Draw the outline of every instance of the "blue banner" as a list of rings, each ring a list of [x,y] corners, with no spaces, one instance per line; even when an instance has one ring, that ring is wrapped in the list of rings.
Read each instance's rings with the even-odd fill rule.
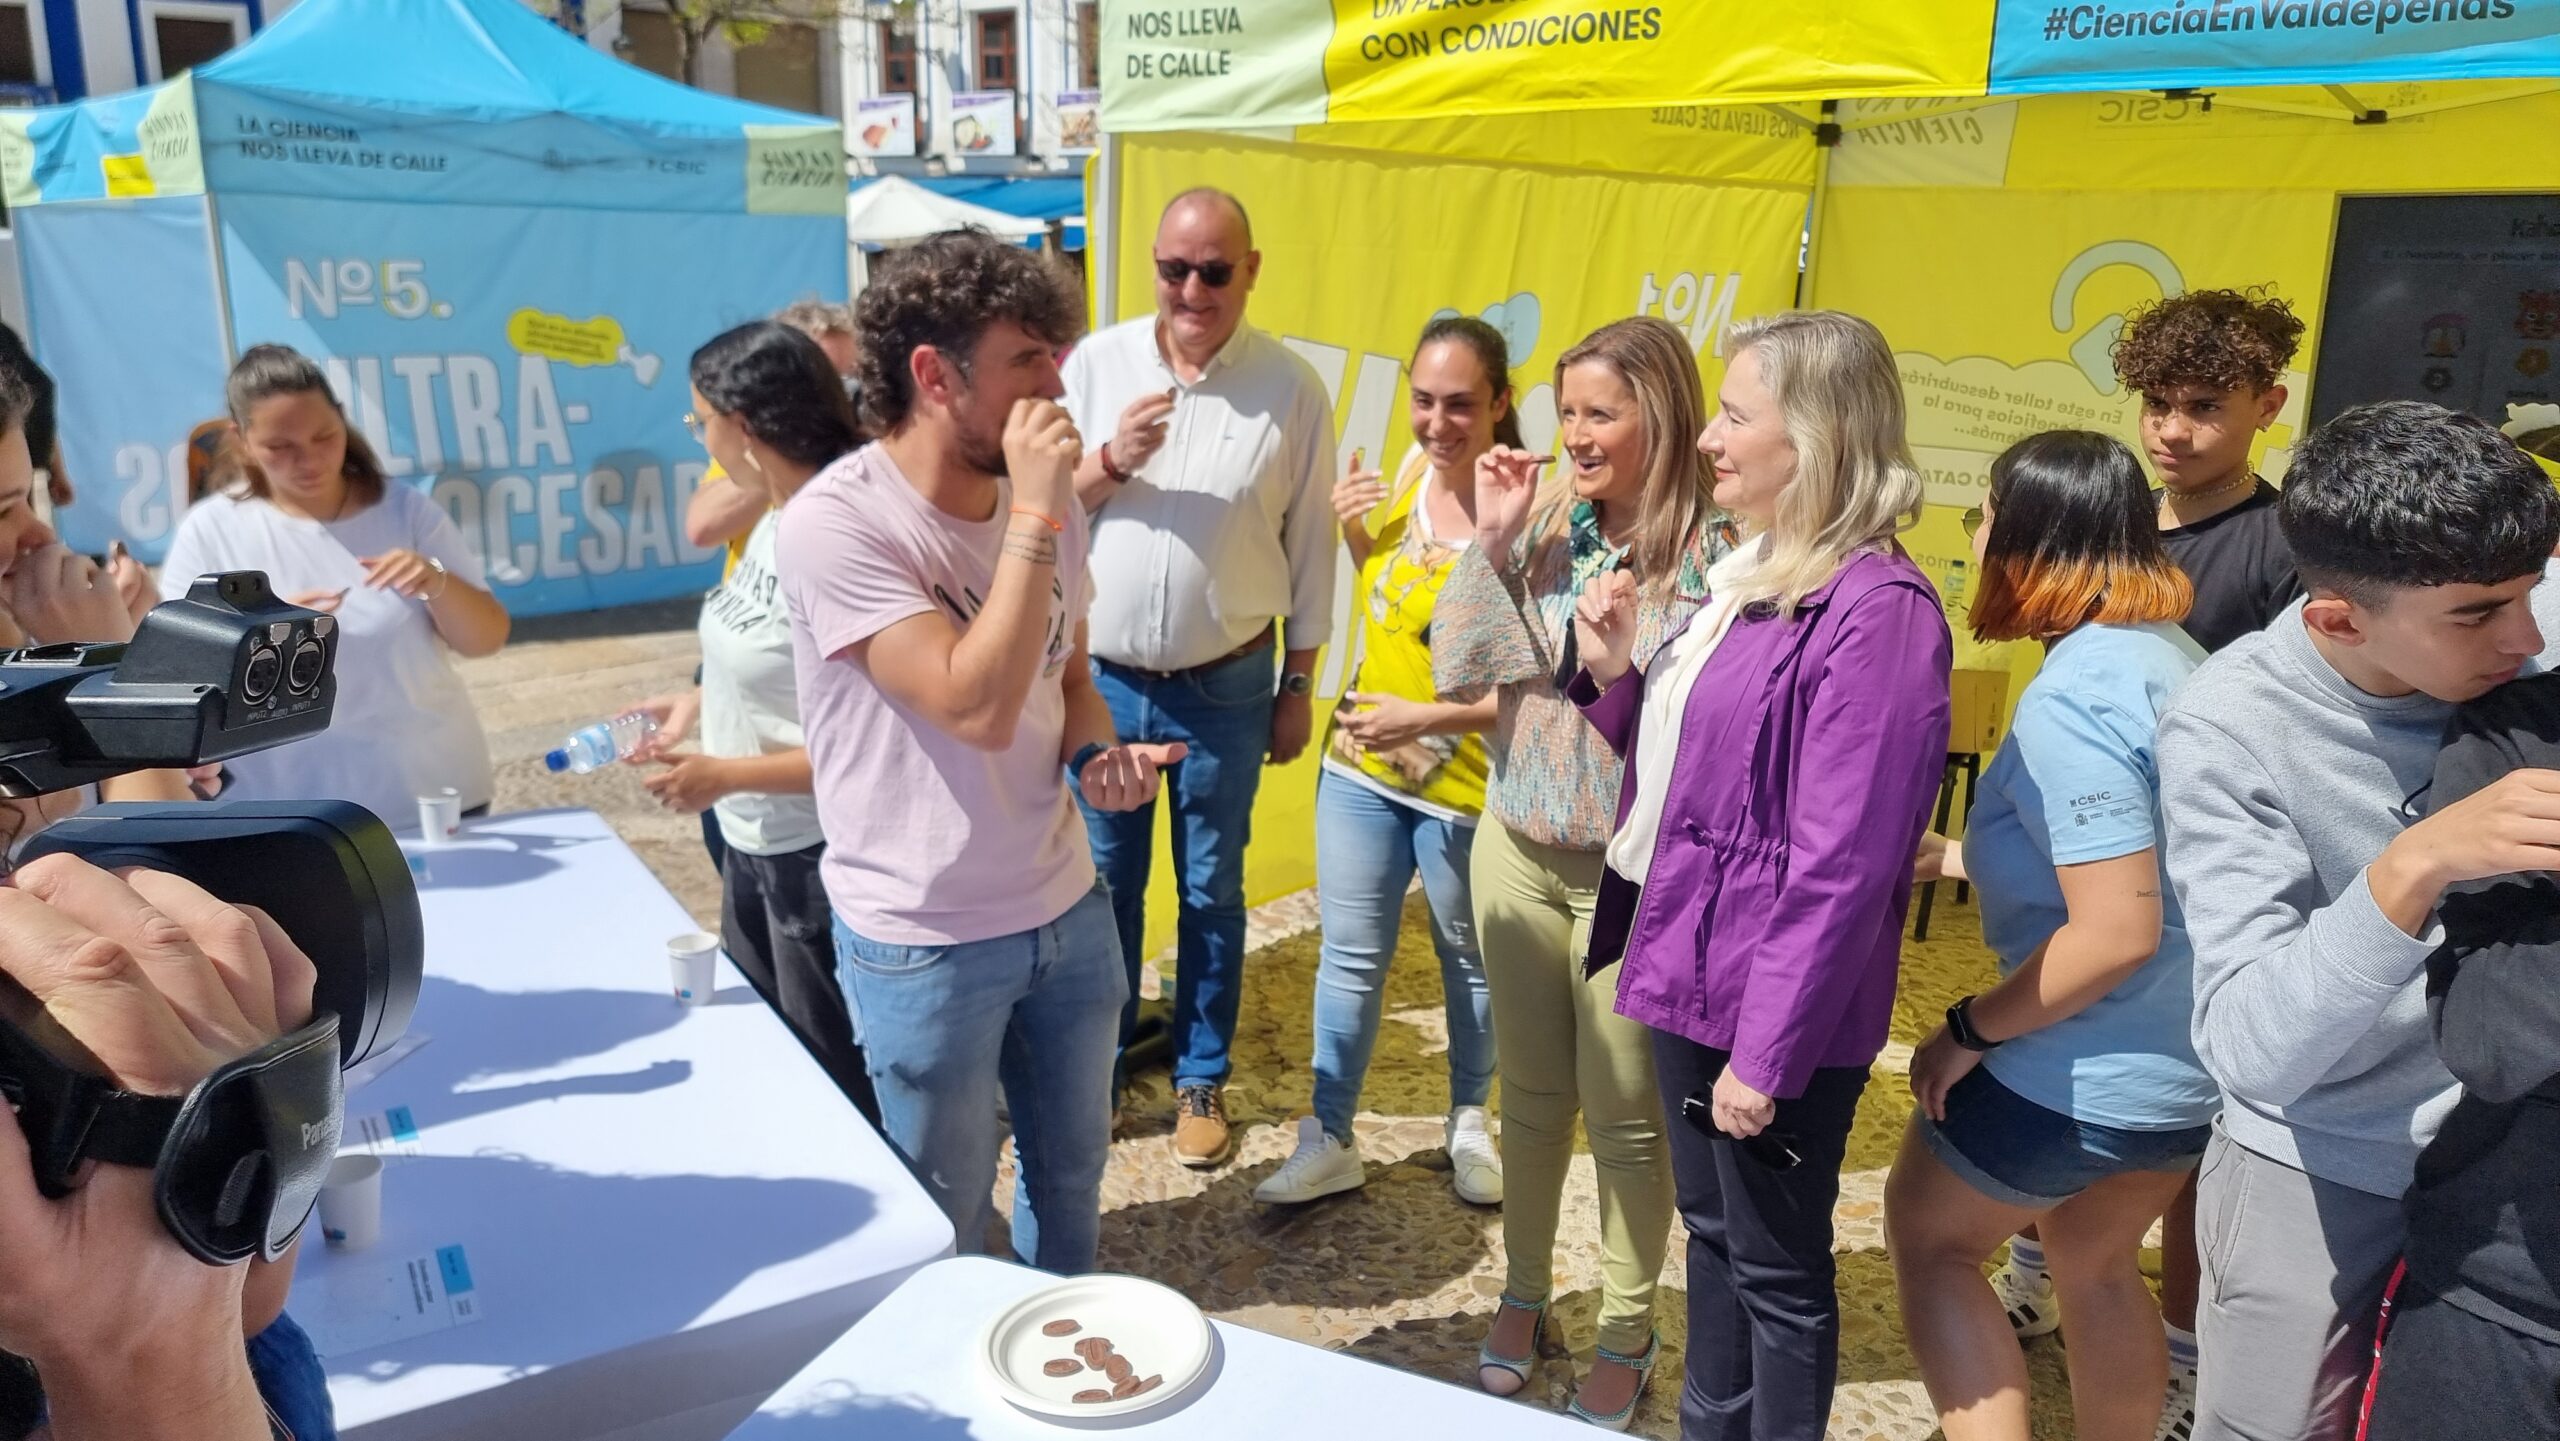
[[[426,487],[481,552],[498,595],[520,615],[580,610],[676,595],[714,582],[718,552],[687,545],[680,518],[707,460],[681,424],[691,405],[685,369],[690,352],[719,331],[803,297],[843,299],[845,267],[841,220],[773,216],[666,214],[455,205],[403,206],[276,196],[235,196],[218,202],[236,345],[284,342],[322,361],[352,418],[397,481]]]
[[[58,383],[58,442],[78,500],[55,517],[66,544],[94,555],[120,537],[145,561],[158,561],[186,504],[185,441],[195,424],[222,414],[226,373],[206,199],[194,196],[34,207],[15,214],[36,358]]]
[[[2106,0],[1998,0],[1989,88],[1993,94],[2067,91],[2534,77],[2560,75],[2560,0],[2150,0]]]

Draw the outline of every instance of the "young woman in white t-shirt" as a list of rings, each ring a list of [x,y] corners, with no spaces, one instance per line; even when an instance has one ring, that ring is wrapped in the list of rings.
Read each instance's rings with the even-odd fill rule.
[[[824,844],[802,728],[788,622],[774,560],[782,506],[819,472],[857,445],[856,420],[834,366],[814,339],[788,324],[758,320],[725,332],[696,351],[690,363],[693,410],[687,423],[734,484],[757,491],[766,507],[722,583],[707,596],[699,624],[703,661],[700,688],[643,702],[661,729],[633,762],[656,768],[644,784],[671,811],[714,813],[724,843],[722,932],[725,949],[857,1107],[877,1122],[876,1103],[837,973],[830,906],[819,873]],[[700,751],[675,751],[698,724]]]
[[[335,710],[327,732],[228,762],[227,799],[343,799],[363,805],[395,827],[410,823],[416,797],[448,787],[458,791],[465,811],[484,811],[494,797],[494,778],[486,736],[451,657],[483,657],[502,647],[511,626],[506,608],[487,590],[481,563],[448,516],[417,488],[391,483],[363,438],[352,432],[323,372],[287,346],[259,345],[246,352],[231,371],[226,394],[240,438],[216,469],[215,488],[186,513],[162,566],[161,594],[175,599],[202,573],[262,570],[277,594],[296,604],[336,615],[341,630]]]

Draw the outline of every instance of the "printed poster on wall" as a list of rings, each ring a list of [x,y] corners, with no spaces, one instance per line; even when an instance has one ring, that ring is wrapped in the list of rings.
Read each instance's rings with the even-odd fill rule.
[[[1067,155],[1090,154],[1098,148],[1100,136],[1100,90],[1087,91],[1062,91],[1057,94],[1056,106],[1059,128],[1059,153]]]
[[[951,102],[950,148],[960,156],[1010,157],[1017,153],[1018,128],[1016,122],[1015,91],[1002,90],[954,93]]]
[[[498,595],[521,614],[580,610],[678,594],[716,579],[718,549],[690,546],[681,527],[682,508],[708,462],[682,425],[691,403],[684,369],[691,351],[720,331],[803,297],[841,297],[841,222],[706,214],[646,215],[468,206],[423,209],[387,243],[379,207],[303,198],[238,197],[220,209],[237,344],[281,341],[316,357],[393,480],[425,488],[481,552]],[[647,244],[612,243],[600,226],[621,232],[645,226]]]
[[[908,158],[917,155],[916,98],[911,94],[897,94],[859,99],[847,127],[847,147],[856,155],[874,158]]]

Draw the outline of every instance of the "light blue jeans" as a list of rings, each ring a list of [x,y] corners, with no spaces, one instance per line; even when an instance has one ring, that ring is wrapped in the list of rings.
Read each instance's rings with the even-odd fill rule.
[[[1347,1143],[1380,1023],[1384,978],[1397,947],[1405,894],[1419,869],[1443,979],[1452,1106],[1483,1106],[1489,1094],[1497,1060],[1486,975],[1476,942],[1468,876],[1474,829],[1444,821],[1328,771],[1320,777],[1316,809],[1316,849],[1322,944],[1314,1007],[1314,1113],[1328,1133]]]
[[[1094,1269],[1098,1244],[1100,1190],[1110,1139],[1111,1085],[1126,981],[1108,892],[1099,882],[1062,917],[1034,931],[942,948],[871,942],[835,921],[840,980],[850,997],[888,1141],[952,1222],[963,1253],[983,1247],[999,1150],[998,1085],[1010,1112],[1021,1168],[1013,1206],[1012,1240],[1019,1260],[1068,1276]]]

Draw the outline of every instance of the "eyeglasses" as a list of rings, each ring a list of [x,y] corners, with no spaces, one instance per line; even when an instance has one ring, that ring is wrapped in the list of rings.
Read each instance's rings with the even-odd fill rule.
[[[682,423],[695,443],[706,444],[706,421],[694,413],[688,412],[682,418]]]
[[[1196,264],[1179,258],[1169,259],[1160,257],[1155,260],[1157,275],[1166,283],[1179,287],[1196,273],[1203,284],[1212,289],[1224,289],[1233,279],[1237,268],[1232,261],[1213,261]]]
[[[1977,536],[1986,522],[1986,512],[1983,506],[1977,505],[1965,510],[1962,519],[1962,524],[1968,539]]]

